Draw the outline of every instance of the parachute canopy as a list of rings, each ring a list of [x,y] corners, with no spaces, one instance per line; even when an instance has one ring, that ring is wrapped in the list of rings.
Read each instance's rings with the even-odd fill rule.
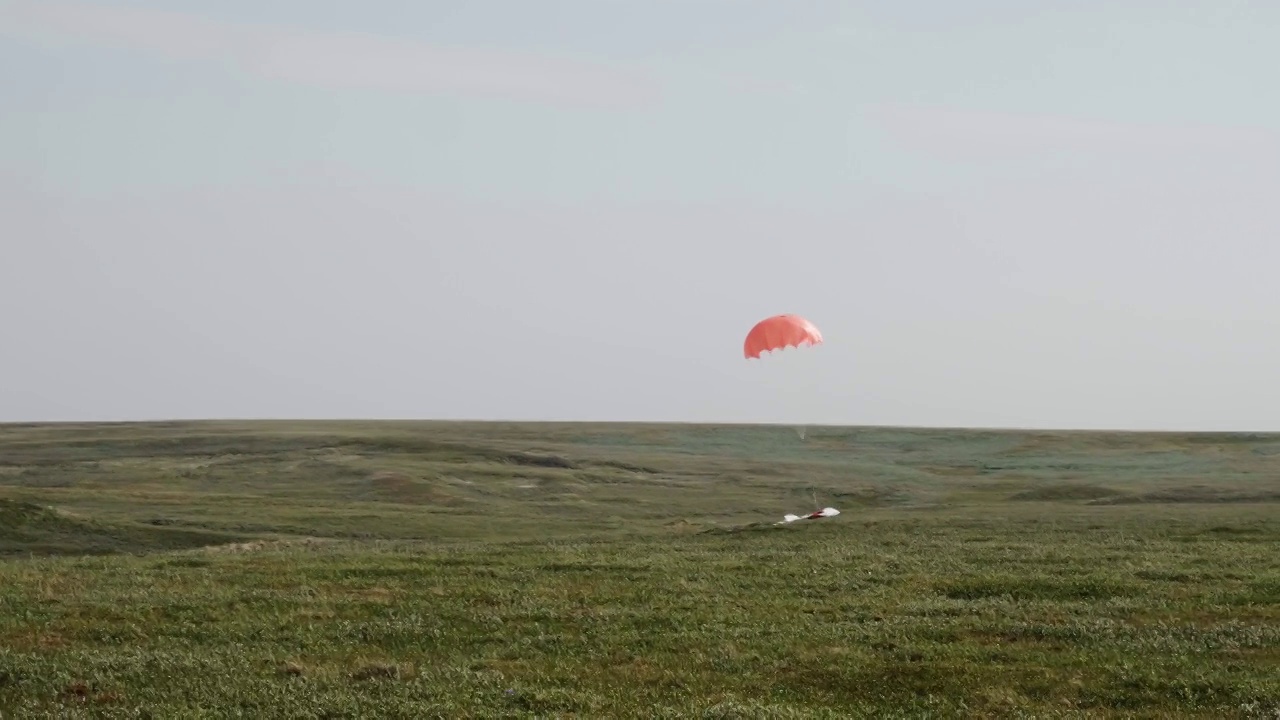
[[[762,353],[790,347],[821,344],[824,340],[818,328],[801,316],[793,314],[783,314],[767,318],[756,324],[747,335],[744,344],[744,356],[748,359],[760,357]]]

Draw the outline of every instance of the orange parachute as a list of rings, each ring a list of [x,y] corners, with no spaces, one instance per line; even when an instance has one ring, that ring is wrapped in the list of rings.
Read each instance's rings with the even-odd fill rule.
[[[798,348],[803,345],[816,345],[824,342],[821,333],[816,326],[801,316],[793,314],[783,314],[767,318],[756,324],[747,335],[744,344],[744,356],[748,359],[760,357],[762,353],[790,347]]]

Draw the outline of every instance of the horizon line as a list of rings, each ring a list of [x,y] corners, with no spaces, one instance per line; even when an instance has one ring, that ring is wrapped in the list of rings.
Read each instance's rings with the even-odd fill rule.
[[[891,430],[946,432],[1047,433],[1093,434],[1280,435],[1280,430],[1256,429],[1235,429],[1121,428],[1066,426],[942,425],[886,423],[856,423],[706,420],[599,420],[484,418],[336,416],[325,417],[162,417],[141,419],[89,420],[66,419],[54,420],[0,420],[0,428],[24,426],[93,425],[107,426],[112,425],[214,424],[229,423],[266,424],[297,423],[353,423],[491,425],[569,425],[693,427],[778,428]]]

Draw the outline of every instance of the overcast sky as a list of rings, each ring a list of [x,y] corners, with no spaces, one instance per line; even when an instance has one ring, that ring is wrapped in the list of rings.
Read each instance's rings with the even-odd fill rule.
[[[712,0],[413,0],[0,0],[0,420],[310,417],[733,421],[1028,427],[1280,430],[1280,4],[1238,0],[842,1]],[[825,345],[747,362],[741,340],[759,318],[799,312],[823,330]]]

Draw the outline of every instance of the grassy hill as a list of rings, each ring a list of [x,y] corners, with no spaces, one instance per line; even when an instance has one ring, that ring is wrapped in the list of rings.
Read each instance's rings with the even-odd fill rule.
[[[179,528],[168,528],[130,522],[105,522],[45,506],[0,498],[0,557],[16,555],[88,555],[173,550],[229,543],[241,539],[238,535]]]
[[[209,422],[0,426],[0,645],[0,717],[226,717],[925,717],[1275,717],[1280,708],[1280,436],[811,428],[804,440],[781,427],[401,422]],[[811,510],[816,503],[841,509],[838,518],[777,526],[783,514]]]

